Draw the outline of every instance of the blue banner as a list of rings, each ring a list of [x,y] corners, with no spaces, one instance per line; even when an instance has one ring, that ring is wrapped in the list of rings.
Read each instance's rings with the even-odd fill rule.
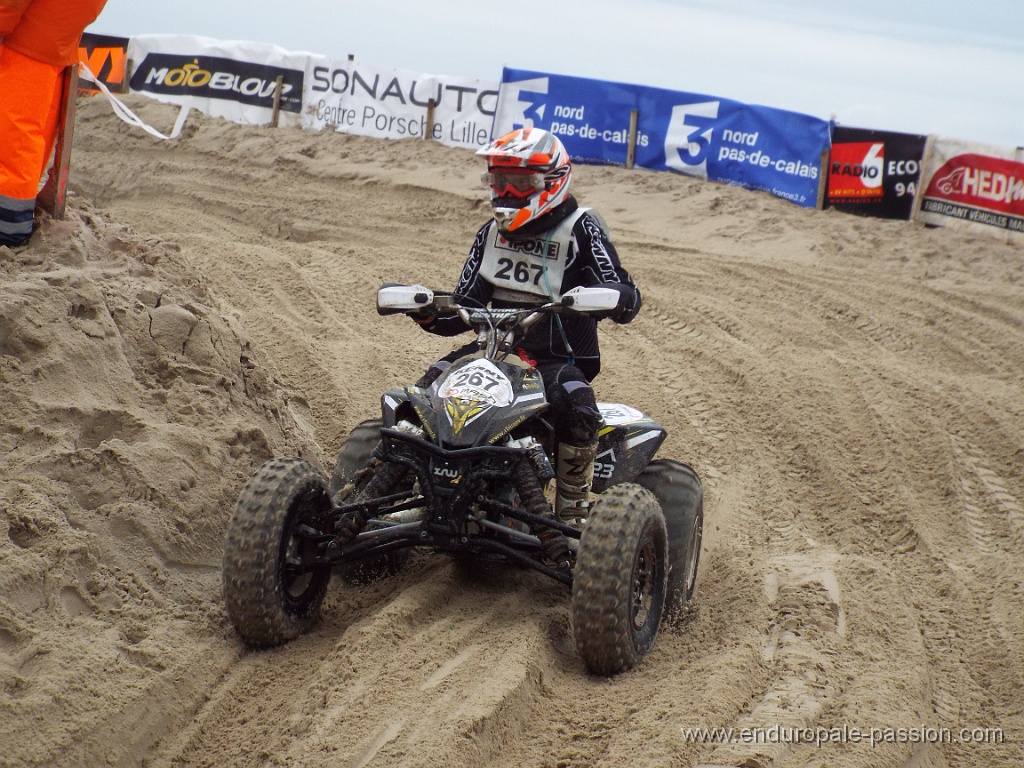
[[[635,165],[654,170],[669,170],[769,193],[809,208],[817,205],[823,155],[830,147],[830,124],[825,120],[801,114],[704,95],[657,88],[504,68],[492,135],[497,136],[518,127],[530,126],[548,129],[562,140],[574,162],[624,165],[627,160],[631,111],[638,111]]]

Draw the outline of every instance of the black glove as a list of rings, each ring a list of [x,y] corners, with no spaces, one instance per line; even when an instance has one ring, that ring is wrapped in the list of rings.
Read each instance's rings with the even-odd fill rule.
[[[422,327],[432,324],[436,319],[436,312],[431,308],[421,308],[421,309],[413,311],[407,313],[416,323]]]
[[[610,316],[615,323],[624,324],[630,322],[639,311],[641,302],[640,292],[636,287],[625,283],[602,283],[600,287],[616,290],[620,294],[617,308]]]

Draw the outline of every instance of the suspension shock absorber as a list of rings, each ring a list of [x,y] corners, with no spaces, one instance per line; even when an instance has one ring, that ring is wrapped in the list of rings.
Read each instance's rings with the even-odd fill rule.
[[[515,482],[523,505],[531,513],[546,517],[551,516],[551,508],[544,495],[543,488],[531,462],[520,461],[514,471]]]
[[[542,489],[555,475],[552,465],[541,443],[531,436],[527,436],[519,439],[511,439],[505,444],[510,447],[524,449],[535,472]]]
[[[519,492],[520,498],[527,510],[534,514],[544,517],[552,517],[552,510],[544,495],[542,485],[534,468],[532,458],[528,461],[519,461],[513,475]],[[567,539],[561,532],[553,528],[539,526],[533,531],[541,541],[541,549],[544,559],[560,568],[570,568],[571,554]]]

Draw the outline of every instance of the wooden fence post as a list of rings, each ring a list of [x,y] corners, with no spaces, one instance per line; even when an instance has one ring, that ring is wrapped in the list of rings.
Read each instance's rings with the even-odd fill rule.
[[[823,210],[825,206],[827,194],[829,164],[830,154],[830,148],[824,148],[821,153],[819,163],[819,179],[818,188],[815,206],[817,210]]]
[[[630,114],[630,118],[626,168],[631,170],[634,166],[637,136],[638,118],[638,109],[633,109]]]
[[[277,128],[279,122],[280,104],[283,88],[283,75],[279,75],[276,79],[273,101],[273,110],[272,114],[271,127]]]
[[[432,137],[433,129],[432,131],[435,111],[437,105],[434,98],[430,98],[427,103],[426,124],[422,138],[425,140]]]
[[[54,219],[61,220],[65,218],[68,181],[78,85],[78,64],[66,67],[61,77],[62,99],[58,120],[53,162],[47,181],[37,197],[37,204]]]

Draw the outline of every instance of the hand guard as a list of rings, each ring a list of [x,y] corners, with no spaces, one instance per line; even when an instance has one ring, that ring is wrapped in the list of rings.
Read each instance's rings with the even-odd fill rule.
[[[600,287],[616,290],[619,294],[619,301],[616,310],[609,315],[613,321],[619,324],[629,323],[639,311],[641,302],[639,290],[634,286],[623,283],[602,283]]]

